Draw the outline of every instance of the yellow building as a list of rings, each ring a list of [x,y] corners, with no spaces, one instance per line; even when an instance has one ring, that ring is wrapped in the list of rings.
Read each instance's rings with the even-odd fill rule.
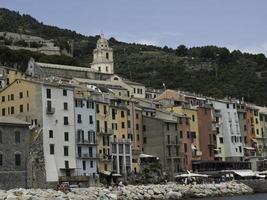
[[[43,114],[41,112],[37,112],[41,105],[41,88],[40,84],[35,83],[35,82],[22,79],[18,79],[10,83],[10,85],[2,90],[0,94],[1,94],[1,102],[0,106],[1,112],[1,116],[13,116],[17,118],[21,119],[33,124],[33,123],[40,124],[40,126],[42,122],[40,119],[42,118],[41,114]]]
[[[200,145],[199,142],[199,124],[198,126],[199,121],[198,116],[198,112],[196,108],[195,107],[185,106],[175,106],[171,108],[168,108],[168,110],[170,110],[178,114],[186,116],[190,118],[189,122],[191,134],[192,142],[192,147],[191,145],[193,155],[193,159],[196,160],[201,159]]]
[[[98,143],[98,151],[100,159],[99,158],[98,170],[99,172],[106,173],[112,172],[124,175],[131,171],[132,167],[131,165],[132,161],[131,145],[131,136],[128,132],[128,123],[127,107],[126,100],[111,97],[108,99],[96,102],[96,117],[97,121]]]
[[[99,158],[98,169],[99,172],[103,172],[103,173],[112,171],[112,167],[111,146],[111,137],[113,137],[113,135],[114,131],[112,130],[110,121],[111,115],[109,104],[109,101],[106,101],[100,99],[96,101],[96,116],[97,126],[98,146],[97,146]]]
[[[254,107],[253,110],[253,117],[252,122],[253,130],[252,130],[255,136],[254,141],[256,142],[257,146],[256,145],[257,149],[256,147],[257,155],[260,156],[261,156],[263,152],[263,138],[261,133],[260,116],[259,109],[256,107]]]
[[[267,146],[267,108],[265,107],[257,107],[258,111],[259,110],[258,114],[259,122],[259,126],[257,123],[256,130],[256,136],[257,142],[259,139],[261,146],[262,144],[261,156],[266,156]],[[257,129],[259,129],[259,134],[257,134]]]

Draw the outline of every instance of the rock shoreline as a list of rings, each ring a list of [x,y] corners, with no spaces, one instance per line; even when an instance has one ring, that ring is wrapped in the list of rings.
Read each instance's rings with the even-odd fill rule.
[[[97,200],[116,200],[114,199],[123,200],[127,199],[140,200],[153,199],[157,200],[170,199],[177,200],[187,198],[216,197],[214,196],[230,196],[248,194],[252,194],[253,190],[245,184],[239,183],[234,181],[225,183],[215,184],[187,185],[181,185],[173,183],[169,183],[164,185],[135,185],[113,187],[105,188],[101,187],[79,188],[72,189],[69,193],[66,194],[60,191],[56,191],[51,189],[21,189],[23,188],[7,190],[9,191],[0,190],[0,199],[3,200]]]

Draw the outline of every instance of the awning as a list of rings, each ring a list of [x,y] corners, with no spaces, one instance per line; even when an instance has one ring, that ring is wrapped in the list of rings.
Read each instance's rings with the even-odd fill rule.
[[[112,174],[113,177],[121,177],[123,175],[119,174]]]
[[[139,158],[157,158],[157,156],[146,154],[141,154],[140,153]]]
[[[233,170],[234,173],[242,177],[252,177],[256,176],[256,173],[254,171],[250,170]]]
[[[244,147],[244,149],[251,150],[255,150],[255,148],[251,147]]]
[[[100,173],[104,174],[105,175],[110,176],[111,174],[111,172],[109,171],[101,171]]]
[[[192,173],[188,171],[188,173],[186,174],[176,175],[175,178],[182,178],[195,177],[199,177],[206,178],[210,176],[205,174],[200,174]]]

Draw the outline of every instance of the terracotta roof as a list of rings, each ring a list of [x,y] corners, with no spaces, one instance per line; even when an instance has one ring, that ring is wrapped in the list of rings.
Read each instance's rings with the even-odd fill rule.
[[[184,101],[184,96],[178,92],[173,90],[168,89],[166,90],[160,95],[156,98],[154,99],[157,100],[168,99],[172,99],[177,100]]]

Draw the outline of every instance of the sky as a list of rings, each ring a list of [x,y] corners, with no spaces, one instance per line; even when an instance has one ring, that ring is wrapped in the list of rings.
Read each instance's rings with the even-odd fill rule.
[[[6,8],[17,11],[24,14],[29,14],[38,20],[46,24],[53,25],[63,28],[67,28],[86,35],[96,35],[102,32],[108,37],[113,37],[120,41],[165,46],[175,48],[179,45],[183,44],[189,47],[196,46],[214,45],[231,49],[229,50],[239,49],[244,52],[257,53],[264,53],[267,55],[267,25],[266,21],[267,17],[267,0],[0,0],[0,7]]]

